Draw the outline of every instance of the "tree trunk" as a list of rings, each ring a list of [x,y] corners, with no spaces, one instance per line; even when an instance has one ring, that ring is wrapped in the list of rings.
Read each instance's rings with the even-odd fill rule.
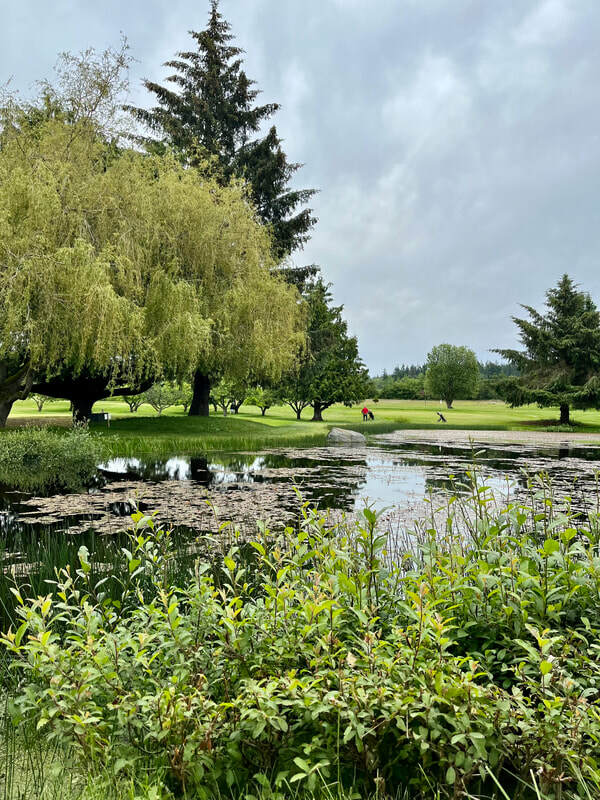
[[[447,408],[450,409],[452,408],[453,400],[454,399],[447,400],[447,399],[445,400]]]
[[[211,384],[209,376],[198,369],[194,374],[193,387],[193,396],[189,411],[189,416],[196,416],[209,417],[209,401]]]
[[[295,409],[296,413],[296,418],[297,420],[301,420],[301,417],[302,409]]]
[[[568,403],[561,403],[560,406],[560,425],[570,425],[570,411]]]
[[[262,407],[261,410],[261,414],[264,418],[267,409],[266,407]]]
[[[312,403],[313,407],[314,413],[311,421],[323,421],[322,414],[322,405],[318,402]]]
[[[8,365],[0,362],[0,428],[4,428],[13,405],[16,400],[24,399],[31,389],[32,378],[28,367],[23,367],[13,374],[9,375]]]
[[[100,398],[87,395],[80,395],[72,398],[73,423],[78,424],[84,424],[88,423],[91,417],[93,405]]]

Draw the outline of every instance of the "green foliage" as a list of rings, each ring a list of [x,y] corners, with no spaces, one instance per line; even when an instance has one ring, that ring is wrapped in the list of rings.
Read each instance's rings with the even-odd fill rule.
[[[513,317],[525,349],[521,351],[506,349],[496,351],[518,368],[522,378],[506,380],[502,388],[503,395],[512,407],[535,402],[541,407],[561,406],[561,424],[569,424],[569,408],[600,408],[600,314],[589,294],[577,290],[569,276],[564,274],[556,287],[546,292],[546,314],[542,314],[529,306],[522,306],[529,314],[529,320]]]
[[[172,148],[186,162],[206,171],[211,171],[204,158],[208,155],[224,183],[234,175],[247,182],[249,193],[260,219],[271,230],[275,257],[279,260],[308,241],[308,233],[316,221],[308,207],[298,210],[315,194],[315,190],[294,190],[289,187],[290,181],[301,165],[289,162],[281,146],[281,140],[274,125],[263,138],[251,139],[278,108],[277,104],[255,105],[259,93],[242,69],[242,49],[232,44],[231,27],[219,13],[217,0],[212,0],[207,29],[190,33],[198,49],[179,53],[165,65],[175,71],[166,80],[174,89],[146,80],[144,86],[156,98],[158,105],[150,110],[128,107],[133,116],[152,132],[152,136],[143,140],[149,150]]]
[[[147,390],[142,394],[142,402],[148,403],[160,416],[164,410],[172,406],[180,404],[188,398],[184,395],[182,389],[168,382],[155,383]]]
[[[428,355],[425,385],[426,391],[429,396],[438,397],[446,402],[448,408],[452,408],[453,400],[476,395],[479,378],[479,368],[477,360],[473,351],[466,347],[447,344],[442,344],[433,348]]]
[[[227,534],[213,544],[220,555],[213,564],[199,562],[187,585],[174,587],[169,579],[172,550],[170,535],[139,513],[124,556],[121,598],[109,598],[92,576],[90,554],[82,547],[78,573],[60,572],[54,593],[27,601],[16,589],[22,623],[1,638],[22,671],[22,684],[14,703],[16,721],[35,725],[49,740],[70,748],[89,768],[93,763],[115,775],[166,774],[170,786],[200,797],[218,791],[247,792],[269,783],[280,793],[297,784],[311,793],[324,785],[394,796],[407,789],[413,797],[494,796],[500,783],[512,799],[534,797],[532,775],[541,797],[557,797],[569,783],[583,794],[595,770],[600,736],[600,686],[599,525],[595,516],[585,526],[569,513],[554,508],[544,483],[532,485],[535,507],[495,504],[488,491],[474,479],[467,503],[449,499],[445,523],[439,533],[429,524],[420,533],[422,550],[392,558],[387,548],[394,545],[378,532],[378,515],[367,507],[353,526],[331,526],[317,512],[305,508],[298,528],[275,536],[264,530],[248,545]]]
[[[138,393],[140,394],[124,395],[122,397],[123,401],[129,406],[130,413],[136,413],[142,405],[146,402],[144,397],[144,393]]]
[[[277,391],[270,388],[264,388],[260,386],[256,386],[251,389],[246,397],[246,401],[249,405],[253,405],[259,408],[261,411],[262,416],[265,416],[267,410],[271,407],[281,405],[283,401],[281,399]]]
[[[103,448],[99,439],[84,429],[76,428],[63,433],[43,428],[27,428],[3,433],[0,437],[0,483],[19,490],[39,492],[60,491],[78,491],[91,484],[96,474],[96,466],[102,460]]]
[[[269,233],[257,220],[241,184],[222,185],[195,170],[186,169],[173,155],[146,155],[108,142],[101,121],[78,113],[79,106],[50,116],[37,115],[31,125],[32,109],[13,104],[2,110],[0,165],[0,367],[9,359],[16,362],[6,374],[12,377],[19,366],[33,373],[37,390],[76,401],[82,393],[90,401],[114,394],[130,394],[132,388],[155,377],[182,380],[200,363],[234,373],[259,367],[266,374],[280,372],[302,339],[297,293],[274,273]],[[95,72],[90,71],[87,101],[95,96]]]
[[[342,307],[333,306],[329,286],[319,277],[305,288],[304,297],[308,308],[307,316],[308,338],[306,347],[300,352],[294,369],[284,376],[279,389],[282,398],[296,413],[299,420],[303,409],[310,405],[314,411],[313,420],[322,421],[322,411],[339,402],[349,404],[363,400],[369,392],[369,381],[367,372],[359,356],[357,339],[348,335],[347,324],[342,317]]]
[[[41,413],[43,408],[46,403],[50,403],[55,402],[56,398],[49,397],[45,395],[36,393],[31,393],[27,396],[34,401],[36,406],[39,413]]]
[[[237,414],[239,409],[244,402],[246,397],[248,388],[246,382],[242,380],[229,380],[223,377],[217,384],[211,388],[210,400],[216,410],[220,409],[225,417],[230,410]]]

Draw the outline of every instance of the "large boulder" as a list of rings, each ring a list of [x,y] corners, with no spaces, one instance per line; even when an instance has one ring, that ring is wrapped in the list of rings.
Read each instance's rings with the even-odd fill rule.
[[[366,444],[366,439],[364,435],[355,431],[338,428],[332,428],[327,437],[327,444],[331,445],[354,446],[361,446]]]

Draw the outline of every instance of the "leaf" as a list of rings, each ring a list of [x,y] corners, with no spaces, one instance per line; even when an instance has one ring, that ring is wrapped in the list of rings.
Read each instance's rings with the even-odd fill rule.
[[[129,767],[131,763],[128,759],[122,758],[118,758],[114,765],[113,771],[116,776],[123,768]]]
[[[544,676],[551,672],[552,668],[552,664],[550,661],[546,660],[542,660],[540,663],[540,671],[542,675],[543,676]]]
[[[296,765],[307,774],[310,772],[310,765],[303,759],[299,757],[295,757],[293,760]]]
[[[447,769],[446,774],[446,783],[451,784],[451,785],[455,783],[456,776],[455,769],[451,766]]]
[[[235,566],[236,566],[235,562],[231,557],[227,556],[224,559],[224,563],[226,567],[229,571],[231,571],[235,570]]]
[[[23,622],[18,629],[16,633],[14,642],[17,647],[19,647],[20,643],[25,632],[28,626],[28,622]]]
[[[558,551],[560,547],[559,543],[553,539],[546,539],[543,546],[543,552],[545,556],[549,556]]]

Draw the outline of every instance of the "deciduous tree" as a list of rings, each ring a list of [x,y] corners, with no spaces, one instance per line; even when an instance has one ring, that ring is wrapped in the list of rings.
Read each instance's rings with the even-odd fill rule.
[[[92,116],[78,116],[79,104],[64,107],[61,96],[47,104],[47,92],[38,104],[26,107],[13,103],[3,109],[0,156],[0,422],[4,422],[13,401],[30,390],[71,400],[76,418],[87,419],[94,402],[102,397],[136,393],[161,378],[181,380],[200,363],[208,373],[215,364],[235,377],[254,369],[276,375],[286,364],[302,335],[296,291],[274,274],[269,234],[257,221],[242,186],[234,182],[226,186],[184,166],[172,155],[146,155],[121,148],[107,140],[102,124]],[[97,74],[85,63],[77,65],[91,80],[90,95],[95,91]]]
[[[433,348],[427,356],[426,389],[428,394],[433,397],[438,397],[446,402],[447,407],[451,408],[454,400],[463,397],[475,396],[479,379],[479,369],[477,360],[473,351],[467,347],[442,344]]]
[[[222,184],[235,176],[244,183],[261,221],[268,227],[274,261],[270,266],[304,244],[316,220],[307,204],[315,190],[297,190],[290,187],[290,181],[301,165],[288,161],[275,127],[271,127],[265,137],[258,136],[261,125],[275,113],[279,107],[276,103],[258,104],[257,99],[259,93],[242,68],[242,50],[234,44],[229,23],[220,14],[217,0],[212,0],[208,23],[206,30],[190,32],[197,49],[182,52],[164,65],[173,71],[166,79],[165,85],[145,80],[146,89],[156,98],[156,105],[149,109],[127,106],[135,119],[146,127],[151,135],[140,137],[150,151],[173,149],[184,163],[197,167],[203,173],[214,172]],[[243,352],[238,351],[244,344],[243,335],[227,326],[229,321],[214,320],[215,343],[211,358],[201,360],[193,379],[193,398],[190,408],[190,415],[208,415],[211,383],[223,377],[227,380],[245,379],[254,371],[266,378],[280,372],[281,354],[274,359],[268,355],[269,348],[287,347],[287,358],[293,356],[294,346],[288,335],[282,336],[281,323],[272,332],[260,324],[262,340]],[[278,313],[283,300],[281,287],[262,285],[261,293],[271,307]],[[230,345],[238,349],[234,372],[225,351]],[[259,350],[263,351],[264,370],[255,357]],[[240,375],[239,367],[244,362],[248,363],[247,375]]]

